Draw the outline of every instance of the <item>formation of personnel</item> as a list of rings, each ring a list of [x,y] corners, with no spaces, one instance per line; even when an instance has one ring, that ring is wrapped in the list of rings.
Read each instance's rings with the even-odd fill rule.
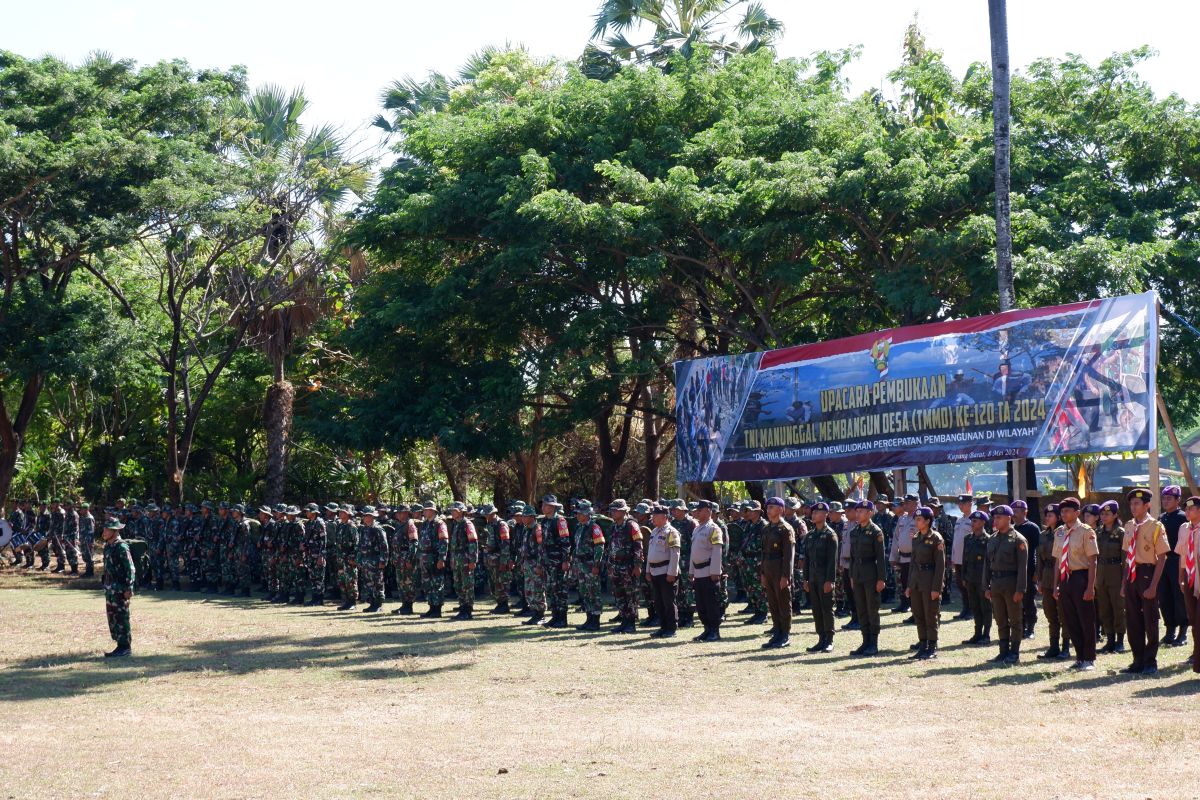
[[[453,620],[472,620],[478,596],[491,596],[490,614],[517,614],[525,625],[566,628],[572,588],[585,618],[578,631],[602,631],[605,584],[613,599],[616,635],[652,628],[652,637],[669,638],[700,621],[699,642],[719,641],[733,601],[744,596],[747,624],[769,624],[764,649],[788,648],[795,614],[810,610],[817,639],[808,652],[833,652],[837,617],[851,617],[841,630],[861,633],[852,656],[878,656],[881,607],[890,591],[917,634],[909,658],[937,659],[942,607],[957,584],[975,631],[964,645],[990,645],[995,627],[998,663],[1019,664],[1022,643],[1034,636],[1039,595],[1051,642],[1041,659],[1075,658],[1075,669],[1093,670],[1099,637],[1108,637],[1102,653],[1124,653],[1127,635],[1133,659],[1125,672],[1154,674],[1160,645],[1185,646],[1192,628],[1192,667],[1199,672],[1196,555],[1200,539],[1200,497],[1183,498],[1178,486],[1162,491],[1163,515],[1150,515],[1151,492],[1137,488],[1126,497],[1133,518],[1123,524],[1117,502],[1085,506],[1073,497],[1045,507],[1042,527],[1028,519],[1025,501],[992,507],[985,499],[961,495],[957,520],[943,513],[937,500],[905,495],[893,513],[888,497],[842,503],[775,497],[727,505],[708,500],[614,501],[602,510],[586,500],[573,500],[569,516],[554,495],[544,496],[539,509],[514,500],[503,515],[494,505],[412,503],[375,507],[333,503],[253,507],[228,503],[171,506],[120,502],[103,513],[106,607],[117,656],[131,652],[129,601],[137,585],[156,591],[183,589],[250,598],[256,584],[271,603],[318,606],[337,599],[337,611],[379,612],[388,600],[399,600],[395,615],[415,615],[414,602],[425,599],[425,618],[440,618],[449,593],[458,598]],[[95,519],[86,503],[54,502],[48,505],[19,502],[7,518],[13,530],[13,564],[46,570],[91,575]],[[1167,636],[1159,638],[1160,612]]]

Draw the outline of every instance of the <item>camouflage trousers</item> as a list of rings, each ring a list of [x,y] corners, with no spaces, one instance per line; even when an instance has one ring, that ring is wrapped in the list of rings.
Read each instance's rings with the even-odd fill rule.
[[[316,555],[306,555],[304,559],[304,578],[305,587],[311,591],[314,597],[324,595],[325,583],[326,559],[323,553]]]
[[[508,592],[512,579],[512,570],[510,564],[498,555],[493,556],[489,555],[486,559],[486,568],[493,598],[497,603],[506,602],[508,598]]]
[[[359,585],[357,564],[353,558],[343,555],[338,557],[337,584],[344,602],[353,604],[357,602],[359,598],[358,583]]]
[[[589,562],[577,562],[578,590],[582,606],[587,614],[601,614],[602,606],[600,587],[601,583],[598,565],[595,565],[595,574],[593,574],[593,565]]]
[[[406,603],[412,603],[416,598],[418,586],[418,565],[407,557],[399,560],[394,567],[396,584],[401,600]]]
[[[679,589],[676,595],[675,603],[677,608],[681,611],[695,608],[695,590],[693,582],[690,577],[689,570],[681,567],[678,581]]]
[[[166,554],[164,561],[164,570],[163,575],[165,580],[169,578],[173,585],[179,585],[182,571],[180,564],[183,555],[181,543],[176,540],[168,540],[165,542]]]
[[[186,571],[193,588],[203,581],[203,559],[202,552],[197,545],[187,542],[184,547],[184,556]]]
[[[618,568],[610,568],[609,575],[610,584],[615,603],[623,618],[633,620],[637,617],[639,583],[646,583],[633,576],[631,567],[623,565]]]
[[[280,592],[289,598],[304,591],[302,582],[303,560],[299,554],[285,553],[280,555],[279,568],[279,576]]]
[[[361,579],[362,593],[362,600],[371,604],[383,604],[385,597],[385,588],[384,567],[376,564],[359,564],[358,573]]]
[[[756,560],[747,559],[744,564],[743,573],[744,586],[752,613],[757,614],[765,614],[768,610],[768,606],[765,592],[760,575],[760,563]]]
[[[279,572],[279,557],[277,553],[273,552],[267,552],[263,554],[263,582],[265,583],[268,594],[275,595],[280,591]]]
[[[241,559],[237,559],[235,550],[230,549],[223,549],[221,556],[221,583],[225,586],[232,589],[238,584],[238,564]]]
[[[473,571],[468,569],[468,563],[465,556],[455,555],[452,559],[453,577],[455,590],[461,606],[467,609],[473,608],[475,596],[475,583]]]
[[[723,615],[729,604],[730,600],[729,575],[727,573],[723,573],[717,589],[717,600]]]
[[[437,568],[437,558],[423,556],[420,561],[422,584],[424,588],[427,602],[432,606],[442,606],[445,590],[445,577],[443,571]]]
[[[540,576],[535,573],[536,566],[531,563],[524,563],[522,569],[526,603],[531,613],[544,613],[546,609],[546,587],[544,571]]]
[[[221,551],[219,547],[212,545],[207,545],[204,551],[203,570],[203,578],[206,584],[210,586],[216,586],[220,580],[221,574]]]
[[[561,570],[560,565],[556,563],[548,567],[547,586],[547,598],[549,607],[552,612],[566,612],[568,607],[568,586],[570,578],[570,570]]]
[[[160,538],[152,543],[149,550],[152,577],[156,583],[163,584],[167,576],[169,556],[170,551],[169,542],[164,538]]]
[[[130,600],[125,598],[123,593],[105,590],[106,616],[111,638],[120,644],[128,645],[131,640],[130,605]]]
[[[71,567],[77,568],[79,556],[77,538],[77,534],[55,534],[50,537],[50,542],[57,566],[61,569],[64,565],[64,558]]]
[[[87,565],[93,564],[94,546],[94,534],[80,534],[80,556],[82,564]]]
[[[642,605],[649,609],[652,616],[655,612],[655,608],[653,596],[653,585],[651,581],[645,579],[645,573],[643,573],[643,578],[638,580],[638,585],[639,597]]]

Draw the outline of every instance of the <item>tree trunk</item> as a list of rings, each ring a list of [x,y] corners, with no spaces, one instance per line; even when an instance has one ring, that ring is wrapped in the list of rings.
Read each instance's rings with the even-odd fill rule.
[[[617,473],[627,457],[633,417],[631,411],[627,411],[620,417],[621,423],[620,431],[615,444],[610,426],[611,407],[605,407],[594,420],[598,439],[598,454],[600,462],[600,470],[594,499],[605,506],[613,500],[613,490]],[[642,393],[637,386],[631,397],[638,397]]]
[[[886,472],[874,471],[868,472],[870,485],[877,495],[881,494],[890,496],[894,495],[891,481]]]
[[[520,497],[527,503],[534,504],[537,489],[540,443],[536,443],[526,452],[518,452],[515,457]]]
[[[1008,311],[1016,305],[1012,262],[1012,243],[1010,217],[1010,79],[1006,0],[988,0],[992,64],[996,233],[996,258],[1000,311]]]
[[[16,460],[24,444],[24,435],[31,420],[45,379],[43,374],[37,373],[26,381],[15,417],[9,416],[4,397],[0,392],[0,506],[5,505],[15,472]]]
[[[264,424],[266,433],[267,453],[265,496],[267,503],[272,505],[283,501],[286,491],[288,447],[293,419],[295,392],[294,386],[283,376],[282,364],[275,364],[275,382],[268,388],[264,406]]]
[[[838,485],[833,476],[813,476],[812,481],[818,490],[825,499],[831,501],[845,501],[845,495]]]
[[[646,409],[643,413],[644,459],[644,497],[655,499],[660,496],[661,486],[661,475],[660,466],[661,462],[660,445],[662,434],[662,423],[650,410],[653,399],[654,388],[649,386],[645,389],[643,401]]]
[[[452,454],[435,441],[435,448],[439,462],[446,477],[454,500],[466,502],[467,497],[466,476],[458,455]]]

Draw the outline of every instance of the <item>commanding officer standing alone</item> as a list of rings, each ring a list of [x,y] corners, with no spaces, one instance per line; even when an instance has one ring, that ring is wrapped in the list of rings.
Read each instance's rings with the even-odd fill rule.
[[[998,663],[1015,664],[1019,662],[1020,644],[1024,634],[1023,615],[1024,590],[1027,584],[1028,556],[1028,544],[1022,535],[1012,528],[1013,509],[1007,505],[998,505],[991,514],[995,533],[987,541],[984,577],[985,599],[990,602],[996,621],[1000,653],[992,660]]]
[[[883,530],[873,521],[875,511],[873,502],[866,500],[859,502],[853,513],[858,515],[858,526],[851,531],[849,571],[854,600],[862,632],[862,645],[850,653],[853,655],[869,656],[878,654],[878,639],[880,628],[880,597],[885,584],[886,574],[885,538]]]
[[[762,648],[780,648],[790,646],[791,610],[791,589],[796,540],[795,531],[783,518],[785,503],[781,497],[770,497],[765,504],[768,521],[762,535],[762,580],[775,633]]]
[[[119,520],[114,519],[106,521],[102,534],[105,545],[103,557],[104,569],[103,583],[105,592],[106,614],[110,635],[117,645],[113,651],[106,653],[105,657],[125,657],[131,655],[131,635],[130,604],[136,580],[136,570],[128,544],[121,538],[120,531],[125,527]]]

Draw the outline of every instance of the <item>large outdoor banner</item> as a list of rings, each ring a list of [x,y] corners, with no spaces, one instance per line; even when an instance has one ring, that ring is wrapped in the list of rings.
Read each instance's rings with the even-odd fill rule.
[[[1053,307],[1017,310],[990,316],[921,325],[778,350],[676,362],[678,481],[785,479],[858,470],[877,470],[926,464],[1147,449],[1156,424],[1157,297],[1151,293]]]

